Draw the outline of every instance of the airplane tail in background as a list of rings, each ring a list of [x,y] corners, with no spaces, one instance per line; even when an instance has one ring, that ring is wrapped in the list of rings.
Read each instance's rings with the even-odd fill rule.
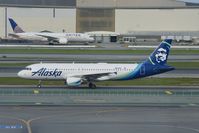
[[[24,32],[21,27],[19,27],[15,21],[11,18],[9,18],[10,23],[12,28],[15,34],[16,33],[23,33]]]
[[[167,59],[169,54],[172,41],[172,39],[164,39],[166,40],[162,41],[158,47],[159,48],[156,48],[150,56],[149,55],[148,61],[152,63],[154,65],[165,65],[167,63]]]

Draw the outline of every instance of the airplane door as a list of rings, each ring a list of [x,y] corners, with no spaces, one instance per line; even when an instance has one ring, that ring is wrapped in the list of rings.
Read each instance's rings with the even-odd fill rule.
[[[140,69],[140,75],[145,75],[145,65],[142,65]]]

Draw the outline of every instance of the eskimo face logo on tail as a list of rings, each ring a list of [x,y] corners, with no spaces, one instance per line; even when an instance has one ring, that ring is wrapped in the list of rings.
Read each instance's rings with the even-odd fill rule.
[[[167,58],[167,50],[162,48],[159,48],[157,51],[156,55],[155,53],[156,61],[159,63],[165,61]]]
[[[60,76],[62,73],[62,71],[58,71],[58,69],[53,69],[55,70],[48,71],[47,68],[42,68],[37,71],[33,72],[32,71],[32,76],[37,76],[35,75],[40,76],[54,77]]]

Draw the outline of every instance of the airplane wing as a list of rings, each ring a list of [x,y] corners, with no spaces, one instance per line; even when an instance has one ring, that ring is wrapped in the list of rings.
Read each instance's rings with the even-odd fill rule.
[[[49,42],[53,41],[51,42],[56,42],[60,44],[67,44],[68,42],[67,38],[62,37],[58,37],[47,35],[39,34],[35,34],[38,36],[40,36],[48,39]]]
[[[37,34],[35,35],[40,36],[46,38],[50,41],[54,40],[58,40],[59,38],[51,36],[43,35]]]
[[[88,81],[94,81],[99,78],[106,76],[112,76],[117,75],[117,72],[108,72],[106,73],[101,73],[87,74],[75,75],[71,75],[71,77],[81,78],[82,79]]]

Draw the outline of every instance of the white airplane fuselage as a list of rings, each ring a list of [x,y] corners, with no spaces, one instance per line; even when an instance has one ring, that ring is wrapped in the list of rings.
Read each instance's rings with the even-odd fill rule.
[[[67,77],[81,77],[81,75],[90,75],[97,74],[110,73],[109,75],[98,77],[100,78],[95,79],[96,81],[109,80],[116,80],[121,79],[128,75],[129,73],[133,72],[138,65],[139,64],[114,64],[100,63],[92,64],[94,63],[86,64],[72,64],[66,63],[68,64],[62,63],[56,63],[58,64],[52,63],[41,63],[39,64],[34,64],[26,67],[26,69],[19,72],[18,75],[19,76],[23,78],[32,79],[67,79]]]
[[[50,40],[46,37],[52,38],[56,38],[58,39],[53,39],[51,40],[55,40],[59,41],[59,39],[65,39],[68,41],[65,43],[70,42],[93,42],[94,40],[93,38],[86,34],[82,33],[48,33],[40,32],[42,33],[38,32],[25,32],[23,33],[14,33],[14,34],[19,37],[18,38],[26,40],[33,40],[42,41],[46,41]]]

